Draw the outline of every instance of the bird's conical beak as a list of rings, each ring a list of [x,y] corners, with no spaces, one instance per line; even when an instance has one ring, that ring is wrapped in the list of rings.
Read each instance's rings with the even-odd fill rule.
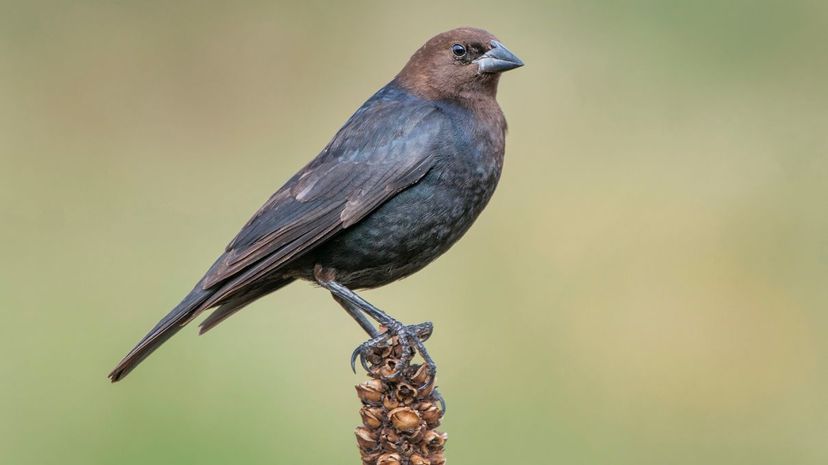
[[[473,62],[478,64],[478,73],[499,73],[523,66],[524,64],[519,58],[510,51],[501,43],[493,39],[490,43],[492,48],[475,60]]]

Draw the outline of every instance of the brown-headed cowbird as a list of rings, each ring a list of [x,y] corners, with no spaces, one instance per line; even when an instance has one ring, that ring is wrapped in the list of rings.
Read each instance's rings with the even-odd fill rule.
[[[459,28],[437,35],[416,51],[399,74],[358,109],[317,157],[295,175],[256,212],[192,291],[131,350],[108,376],[114,382],[122,378],[168,338],[206,309],[216,308],[201,324],[202,334],[253,301],[298,279],[314,282],[325,288],[373,338],[356,349],[351,361],[391,335],[397,335],[407,355],[401,366],[407,364],[415,347],[433,370],[434,365],[421,342],[431,334],[430,322],[407,327],[359,297],[353,290],[381,286],[416,272],[442,254],[464,234],[488,202],[499,179],[503,160],[506,121],[495,99],[500,73],[524,64],[490,33],[475,28]],[[388,328],[380,335],[365,315]]]

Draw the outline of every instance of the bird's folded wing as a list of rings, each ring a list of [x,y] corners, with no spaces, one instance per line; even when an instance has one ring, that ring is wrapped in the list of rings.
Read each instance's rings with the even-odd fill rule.
[[[392,101],[380,101],[362,108],[354,114],[321,154],[271,197],[244,227],[203,281],[204,288],[220,286],[203,308],[207,308],[239,289],[261,277],[276,270],[319,244],[336,233],[356,223],[392,196],[421,179],[433,165],[439,146],[436,142],[451,129],[445,116],[434,107],[405,105]]]

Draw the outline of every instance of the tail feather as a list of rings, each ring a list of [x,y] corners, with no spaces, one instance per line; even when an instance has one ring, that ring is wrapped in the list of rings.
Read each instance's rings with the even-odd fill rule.
[[[182,328],[185,323],[197,313],[202,310],[201,306],[213,292],[202,289],[200,281],[193,290],[172,310],[163,318],[157,324],[118,364],[108,376],[112,382],[117,382],[125,376],[156,349]]]
[[[116,382],[123,378],[148,356],[206,308],[220,305],[201,325],[200,334],[206,332],[245,306],[263,296],[283,287],[292,282],[294,278],[277,277],[260,283],[254,287],[242,290],[223,298],[216,304],[211,305],[209,299],[216,292],[216,288],[203,289],[202,282],[198,283],[188,296],[163,318],[156,325],[118,364],[109,375],[111,381]]]
[[[234,296],[226,300],[203,321],[199,325],[200,329],[199,334],[205,333],[247,305],[260,298],[285,286],[293,281],[293,278],[280,278],[278,279],[264,283],[246,292]]]

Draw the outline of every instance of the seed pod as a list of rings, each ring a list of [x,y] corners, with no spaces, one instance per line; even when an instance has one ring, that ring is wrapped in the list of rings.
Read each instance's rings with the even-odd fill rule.
[[[375,374],[381,366],[383,362],[383,357],[375,352],[364,355],[365,358],[371,368],[370,372]]]
[[[425,420],[428,426],[433,428],[439,425],[442,413],[437,406],[432,403],[422,403],[420,407],[419,411],[423,420]]]
[[[399,343],[398,339],[395,335],[390,341],[392,350],[391,354],[394,358],[401,359],[402,357],[403,351],[402,347]]]
[[[417,390],[412,385],[402,382],[397,385],[395,392],[395,397],[401,404],[406,405],[410,405],[414,401],[417,396]]]
[[[364,450],[371,451],[375,449],[378,444],[377,435],[373,432],[367,428],[361,426],[356,428],[355,433],[359,447]]]
[[[397,446],[400,453],[405,457],[409,457],[415,452],[415,448],[410,441],[404,441],[398,446]]]
[[[447,439],[447,433],[439,432],[435,430],[429,430],[424,436],[423,440],[429,449],[434,451],[442,449]]]
[[[379,428],[382,424],[382,419],[383,411],[381,408],[375,407],[364,406],[360,411],[360,415],[365,426],[371,429],[375,429]]]
[[[398,379],[400,375],[397,371],[399,364],[399,359],[389,358],[388,357],[378,370],[379,374],[382,378],[389,379]],[[390,377],[394,374],[393,378]]]
[[[383,399],[383,407],[387,410],[393,410],[400,406],[399,402],[394,395],[386,395]]]
[[[418,367],[411,379],[413,381],[419,386],[423,386],[430,382],[430,373],[427,365],[423,364]]]
[[[399,434],[397,433],[395,429],[391,428],[384,428],[380,434],[380,439],[383,443],[383,445],[394,446],[399,442],[400,438]]]
[[[392,357],[393,351],[394,353],[395,343],[392,343],[390,340],[383,345],[376,348],[375,352],[381,359],[394,358],[400,358],[398,357]]]
[[[445,465],[446,462],[444,456],[443,452],[442,451],[434,454],[430,456],[431,464],[432,465]]]
[[[423,438],[426,431],[426,426],[422,421],[414,430],[402,433],[406,437],[407,441],[413,444],[420,444]]]
[[[413,454],[410,458],[409,460],[411,465],[431,465],[431,461],[417,454]]]
[[[413,432],[420,426],[420,416],[416,411],[408,407],[399,407],[389,412],[389,417],[392,423],[397,430],[403,432]]]
[[[379,456],[376,462],[376,465],[401,465],[401,459],[399,454],[395,453],[386,453]]]
[[[419,398],[425,398],[431,395],[436,387],[434,383],[433,382],[423,387],[419,390]]]
[[[422,401],[418,403],[415,407],[419,412],[425,411],[431,407],[433,405],[435,405],[434,402],[426,400],[427,401]]]
[[[381,454],[381,452],[365,452],[361,450],[362,458],[363,465],[375,465],[378,458]]]
[[[379,380],[375,379],[371,379],[363,383],[356,386],[357,394],[364,403],[377,403],[382,399],[383,391],[383,383]]]

